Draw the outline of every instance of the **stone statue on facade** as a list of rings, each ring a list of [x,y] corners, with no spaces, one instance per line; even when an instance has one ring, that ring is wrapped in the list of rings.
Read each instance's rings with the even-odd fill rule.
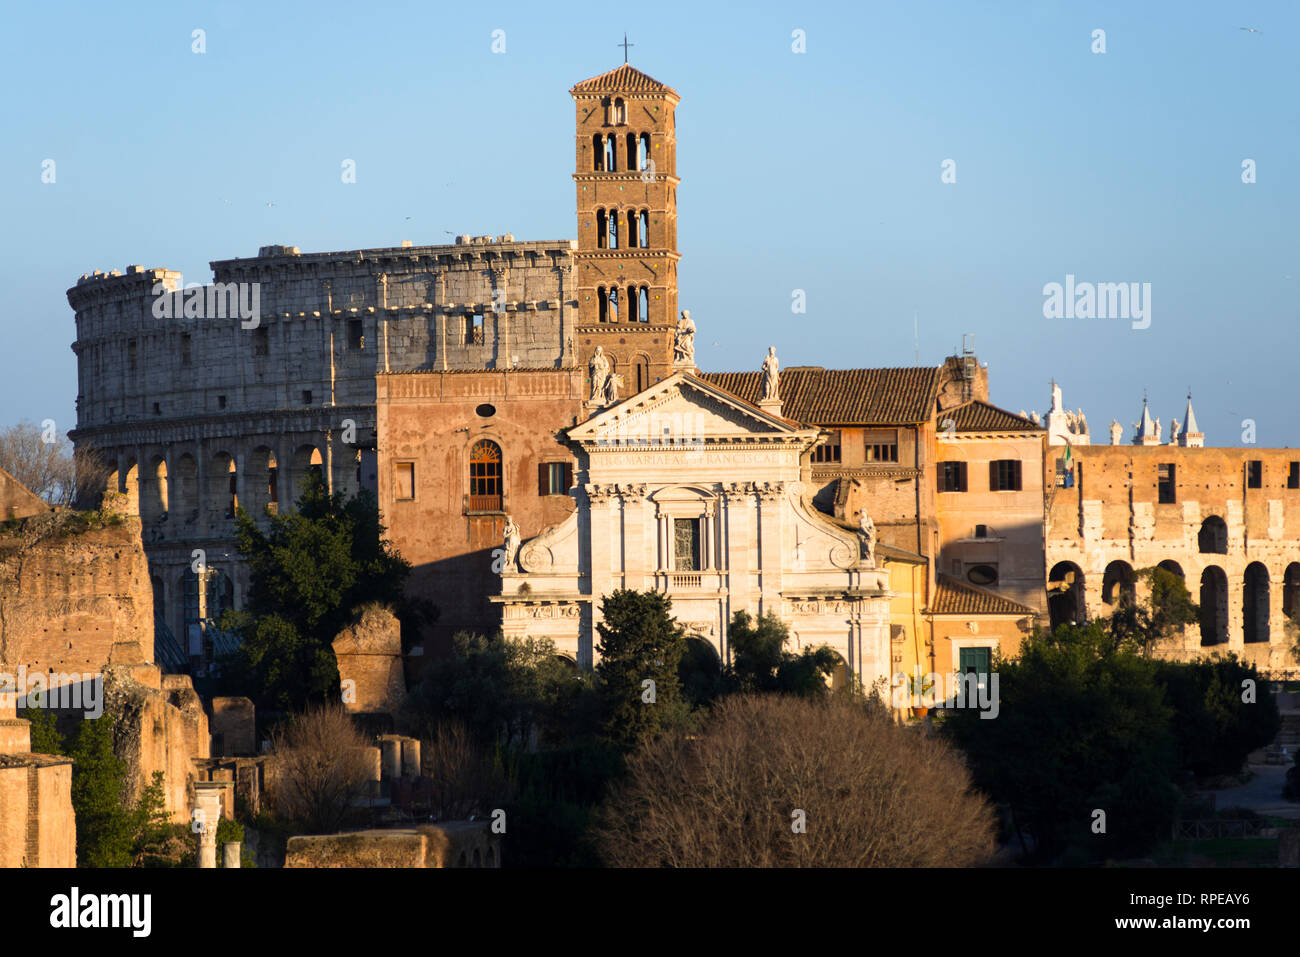
[[[618,400],[617,390],[622,377],[617,374],[609,374],[606,378],[605,384],[604,397],[603,401],[605,405],[614,405]]]
[[[516,568],[516,559],[521,540],[520,530],[508,513],[505,518],[504,535],[504,568],[511,569]]]
[[[779,365],[774,346],[771,346],[762,366],[762,371],[764,375],[763,384],[763,401],[779,401]]]
[[[1062,412],[1062,391],[1059,385],[1053,382],[1051,389],[1051,412]]]
[[[677,324],[674,346],[674,359],[678,362],[694,362],[694,339],[696,328],[688,310],[683,310]]]
[[[603,347],[597,345],[589,365],[589,369],[592,387],[590,402],[600,402],[604,400],[610,369],[609,359],[603,354]]]
[[[863,557],[866,567],[875,568],[875,557],[874,553],[877,539],[877,532],[873,521],[864,508],[860,513],[859,522],[859,535],[861,536]]]
[[[1177,445],[1181,428],[1179,421],[1176,418],[1172,420],[1170,436],[1170,445]]]
[[[1122,427],[1114,417],[1110,426],[1110,445],[1121,445],[1123,431]]]
[[[1157,444],[1161,441],[1162,427],[1160,418],[1156,417],[1154,420],[1154,434]]]

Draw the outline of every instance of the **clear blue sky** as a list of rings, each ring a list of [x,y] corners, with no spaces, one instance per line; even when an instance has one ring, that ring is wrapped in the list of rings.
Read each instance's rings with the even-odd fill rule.
[[[1126,425],[1138,417],[1144,387],[1164,422],[1181,414],[1189,385],[1209,444],[1240,445],[1242,418],[1255,419],[1260,446],[1300,446],[1295,396],[1300,347],[1300,5],[1290,2],[759,3],[436,4],[424,2],[96,3],[7,4],[0,36],[0,248],[5,294],[0,375],[0,423],[54,417],[61,432],[74,426],[74,320],[64,294],[81,273],[136,264],[183,269],[187,281],[210,280],[209,260],[255,255],[259,245],[285,242],[312,251],[446,241],[460,232],[546,240],[575,236],[571,84],[617,66],[624,29],[632,42],[631,63],[678,90],[680,301],[698,323],[697,360],[705,370],[757,368],[770,344],[786,365],[877,366],[913,364],[913,315],[919,316],[921,361],[936,364],[971,332],[1000,406],[1045,409],[1053,375],[1102,440],[1112,415]],[[1088,281],[1152,283],[1152,323],[1142,331],[1121,320],[1044,319],[1042,287],[1069,274]],[[791,314],[792,289],[807,291],[807,315]],[[341,183],[342,160],[356,160],[357,184]],[[1244,158],[1256,160],[1257,183],[1240,182]],[[206,30],[206,54],[191,53],[192,30]],[[55,159],[57,182],[41,183],[41,162]],[[941,183],[943,160],[956,161],[957,183]],[[807,53],[792,53],[792,30],[805,30]],[[506,31],[506,53],[491,53],[494,29]],[[1105,29],[1106,53],[1090,52],[1096,28]]]

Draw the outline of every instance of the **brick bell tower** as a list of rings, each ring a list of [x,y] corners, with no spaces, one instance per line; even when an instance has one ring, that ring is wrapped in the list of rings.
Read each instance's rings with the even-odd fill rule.
[[[597,346],[601,346],[620,382],[616,393],[620,399],[636,393],[673,373],[673,347],[677,318],[677,199],[675,108],[680,99],[676,91],[626,64],[576,85],[570,91],[576,106],[576,201],[579,245],[574,257],[578,306],[577,353],[585,371]]]

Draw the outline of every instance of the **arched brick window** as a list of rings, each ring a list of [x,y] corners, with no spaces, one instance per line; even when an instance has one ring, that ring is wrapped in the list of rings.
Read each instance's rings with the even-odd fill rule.
[[[474,511],[500,511],[502,507],[502,452],[497,444],[489,440],[483,439],[475,443],[470,452],[470,471],[469,510]]]

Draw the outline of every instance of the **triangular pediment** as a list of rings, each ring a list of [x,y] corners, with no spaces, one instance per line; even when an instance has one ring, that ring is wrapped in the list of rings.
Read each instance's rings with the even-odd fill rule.
[[[768,441],[784,442],[808,438],[817,430],[802,430],[785,420],[761,410],[690,373],[678,372],[661,382],[602,411],[586,421],[568,430],[569,439],[590,446],[627,445],[639,446],[689,443],[702,441],[710,443]]]

